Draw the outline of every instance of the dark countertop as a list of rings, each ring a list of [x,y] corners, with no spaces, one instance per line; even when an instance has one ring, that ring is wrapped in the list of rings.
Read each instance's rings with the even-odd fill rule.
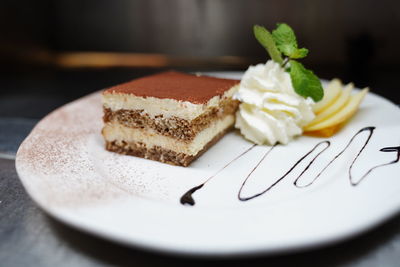
[[[72,228],[48,216],[35,205],[24,190],[16,174],[14,157],[19,144],[38,120],[45,114],[56,107],[77,97],[100,88],[105,84],[112,84],[124,78],[121,76],[105,82],[92,83],[85,89],[80,90],[78,94],[65,90],[61,93],[53,92],[58,88],[51,88],[60,84],[48,82],[36,85],[42,90],[38,94],[16,91],[3,95],[0,100],[0,266],[101,266],[117,265],[154,266],[164,266],[169,264],[177,266],[196,266],[228,264],[232,266],[251,265],[256,266],[398,266],[400,251],[400,214],[380,226],[354,239],[324,248],[303,252],[283,255],[234,259],[224,259],[184,258],[172,255],[164,255],[135,248],[126,247],[82,232]],[[6,85],[24,88],[28,81]],[[71,82],[66,88],[76,83]],[[80,89],[85,85],[80,84]]]

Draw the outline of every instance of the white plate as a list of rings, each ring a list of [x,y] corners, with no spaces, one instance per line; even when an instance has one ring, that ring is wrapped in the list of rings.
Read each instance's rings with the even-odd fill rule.
[[[95,93],[57,109],[40,122],[22,144],[17,154],[16,167],[23,184],[31,197],[48,213],[66,223],[86,231],[126,244],[173,253],[204,255],[233,255],[259,253],[272,253],[316,247],[346,239],[365,231],[394,215],[400,210],[400,164],[393,164],[375,169],[356,186],[350,184],[348,171],[351,163],[367,139],[367,130],[358,135],[348,149],[330,165],[314,183],[304,188],[296,187],[293,182],[309,161],[308,157],[267,193],[250,201],[239,201],[238,192],[247,175],[271,147],[257,146],[218,173],[202,188],[193,194],[196,206],[180,205],[180,197],[191,188],[202,183],[220,170],[230,161],[252,146],[235,132],[231,132],[189,167],[177,167],[139,158],[119,155],[105,151],[100,131],[102,126],[102,110],[99,93]],[[353,119],[336,135],[330,139],[331,145],[314,163],[299,181],[298,187],[311,181],[321,169],[345,147],[351,138],[363,127],[372,126],[376,128],[368,144],[354,165],[352,172],[354,182],[358,182],[361,176],[374,166],[392,161],[398,156],[398,152],[380,152],[380,148],[400,146],[400,109],[381,97],[370,93]],[[261,191],[273,183],[318,143],[326,139],[301,136],[286,146],[276,146],[249,178],[242,192],[242,197],[250,196]],[[323,143],[314,153],[320,152],[327,143]]]

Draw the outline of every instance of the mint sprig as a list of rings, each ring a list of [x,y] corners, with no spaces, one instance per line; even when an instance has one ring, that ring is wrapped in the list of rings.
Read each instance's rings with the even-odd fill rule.
[[[278,24],[277,29],[275,29],[272,33],[273,38],[279,51],[281,52],[286,56],[292,59],[296,59],[303,58],[308,55],[308,49],[304,48],[298,48],[296,37],[291,27],[286,24]]]
[[[278,49],[275,43],[275,41],[271,33],[264,27],[258,25],[254,25],[253,27],[253,31],[256,38],[259,42],[267,51],[271,58],[271,59],[280,64],[284,63],[283,62],[283,59],[281,55],[281,53]]]
[[[312,97],[314,101],[318,101],[322,99],[324,91],[323,91],[321,83],[319,79],[312,71],[307,69],[299,62],[295,60],[290,60],[290,68],[289,72],[292,82],[294,88],[296,93],[304,97],[308,97],[308,96]]]
[[[255,37],[262,46],[266,49],[272,60],[273,60],[282,66],[290,75],[293,87],[296,93],[306,98],[311,97],[316,102],[320,101],[323,97],[324,93],[320,80],[312,71],[307,69],[299,62],[295,60],[306,57],[309,51],[305,48],[298,48],[297,40],[293,30],[290,26],[284,23],[277,24],[277,28],[270,33],[266,28],[258,25],[254,25],[253,29]],[[286,66],[288,62],[290,66]]]

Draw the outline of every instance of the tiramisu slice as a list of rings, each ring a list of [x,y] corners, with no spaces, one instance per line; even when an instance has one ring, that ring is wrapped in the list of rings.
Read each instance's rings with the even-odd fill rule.
[[[102,133],[106,142],[106,149],[118,153],[132,155],[175,165],[187,166],[223,136],[234,124],[235,112],[238,106],[238,101],[231,99],[240,81],[193,75],[170,71],[137,79],[108,89],[103,92],[104,126]]]

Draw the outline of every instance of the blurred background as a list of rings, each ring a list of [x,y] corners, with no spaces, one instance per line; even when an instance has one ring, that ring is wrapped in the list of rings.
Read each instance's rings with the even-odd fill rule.
[[[251,64],[265,62],[268,58],[266,51],[257,43],[252,34],[252,25],[257,23],[273,30],[277,22],[286,22],[294,28],[300,46],[309,48],[310,53],[303,63],[320,77],[326,79],[337,77],[347,82],[353,81],[358,87],[368,86],[375,92],[400,104],[398,83],[400,55],[400,2],[387,0],[376,1],[370,0],[300,0],[296,1],[280,0],[263,1],[257,0],[84,0],[77,1],[56,0],[0,0],[0,117],[13,117],[41,118],[53,109],[80,96],[141,76],[167,69],[175,69],[185,71],[243,71]]]

